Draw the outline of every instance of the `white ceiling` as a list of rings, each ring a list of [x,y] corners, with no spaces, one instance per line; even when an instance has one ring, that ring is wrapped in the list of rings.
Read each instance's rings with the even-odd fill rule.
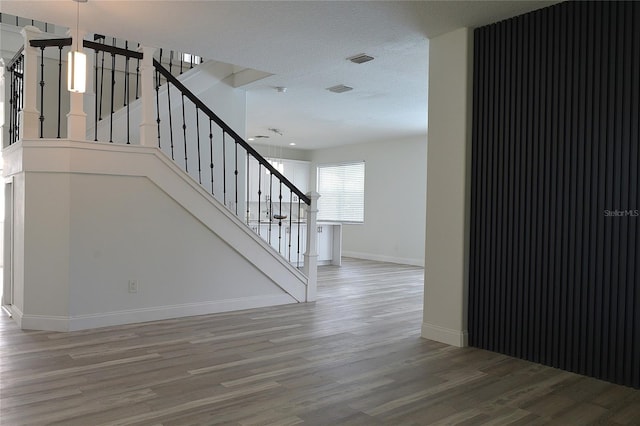
[[[297,148],[310,149],[368,141],[391,140],[426,135],[428,64],[428,39],[463,26],[477,27],[546,6],[556,1],[197,1],[185,0],[163,1],[148,0],[130,1],[90,0],[80,6],[80,27],[85,30],[137,41],[149,45],[190,52],[223,62],[267,72],[274,75],[242,87],[247,91],[247,135],[270,135],[269,143],[284,145],[295,141]],[[15,15],[75,28],[76,3],[71,0],[0,0],[0,12]],[[358,65],[345,59],[361,52],[376,57],[374,61]],[[353,91],[337,95],[324,89],[339,84],[354,87]],[[275,86],[287,86],[287,93],[277,93]],[[285,136],[275,135],[269,128],[280,129]]]

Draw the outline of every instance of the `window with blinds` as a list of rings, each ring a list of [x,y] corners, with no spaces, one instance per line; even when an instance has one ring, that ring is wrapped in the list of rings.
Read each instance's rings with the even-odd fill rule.
[[[348,163],[327,165],[319,165],[317,172],[317,191],[321,196],[318,201],[318,220],[358,223],[364,223],[364,192],[365,162]]]

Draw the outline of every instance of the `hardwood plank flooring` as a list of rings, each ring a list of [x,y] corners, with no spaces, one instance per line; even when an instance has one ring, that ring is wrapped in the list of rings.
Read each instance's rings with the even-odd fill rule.
[[[9,317],[0,318],[0,424],[5,425],[283,425],[452,425],[585,425],[589,424],[640,425],[640,391],[473,348],[455,348],[420,338],[423,300],[423,268],[351,259],[345,259],[342,267],[320,266],[317,302],[66,333],[19,330]]]

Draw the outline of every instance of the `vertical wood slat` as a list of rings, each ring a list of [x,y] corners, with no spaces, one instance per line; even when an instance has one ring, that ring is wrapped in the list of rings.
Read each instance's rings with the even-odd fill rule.
[[[472,190],[469,295],[469,344],[638,388],[640,388],[640,219],[639,157],[640,87],[640,26],[640,4],[635,2],[567,2],[475,30],[474,54]]]

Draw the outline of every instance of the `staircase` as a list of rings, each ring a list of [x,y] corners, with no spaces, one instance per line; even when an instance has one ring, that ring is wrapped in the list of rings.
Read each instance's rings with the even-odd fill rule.
[[[153,56],[153,49],[141,48],[137,51],[98,42],[84,41],[85,49],[94,49],[93,95],[71,94],[67,137],[45,139],[42,129],[42,112],[37,109],[38,67],[44,69],[44,50],[51,46],[61,49],[70,42],[47,39],[35,29],[27,31],[24,50],[15,62],[20,65],[11,78],[12,131],[21,135],[6,151],[7,162],[16,164],[5,174],[21,184],[13,186],[14,196],[30,198],[30,210],[16,212],[18,243],[12,249],[15,291],[9,304],[22,327],[61,331],[314,300],[316,270],[315,233],[310,233],[306,246],[295,250],[305,254],[303,263],[284,257],[249,227],[249,218],[264,212],[253,212],[247,200],[247,168],[254,163],[267,172],[274,190],[269,210],[280,227],[285,220],[292,227],[315,229],[314,201],[294,186],[209,107],[206,99],[213,80],[220,85],[224,74],[216,62],[200,63],[177,77]],[[43,245],[40,237],[28,238],[32,227],[56,226],[49,219],[51,194],[43,194],[39,187],[55,180],[57,199],[69,201],[53,208],[66,224],[49,244],[52,252],[68,256],[68,263],[53,280],[28,266],[49,261],[36,247]],[[99,96],[98,75],[115,74],[117,69],[124,69],[123,87],[111,83],[109,114],[99,114],[105,103]],[[64,295],[45,306],[31,303],[35,294],[53,288]],[[123,89],[124,105],[116,111],[113,98]],[[99,69],[105,53],[114,60],[112,68]],[[82,109],[85,102],[94,108],[85,118]],[[286,252],[293,252],[291,237]],[[122,294],[125,283],[129,293]],[[43,88],[39,98],[47,95]]]

